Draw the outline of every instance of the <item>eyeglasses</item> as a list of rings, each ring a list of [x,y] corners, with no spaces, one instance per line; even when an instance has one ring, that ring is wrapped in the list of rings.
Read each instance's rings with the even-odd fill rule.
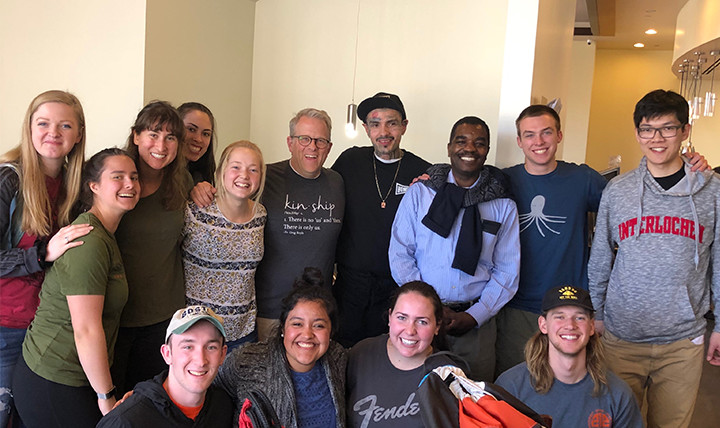
[[[645,139],[653,139],[658,131],[663,138],[667,138],[676,137],[678,130],[684,126],[665,126],[659,128],[645,127],[641,127],[637,128],[637,133],[640,138]]]
[[[303,135],[297,136],[291,136],[292,138],[296,138],[301,146],[305,147],[309,145],[310,143],[314,141],[317,148],[322,149],[327,148],[331,143],[330,141],[324,138],[313,138],[309,136]]]

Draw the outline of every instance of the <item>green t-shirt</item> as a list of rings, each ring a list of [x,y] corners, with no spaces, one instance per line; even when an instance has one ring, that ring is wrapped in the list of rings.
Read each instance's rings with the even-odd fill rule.
[[[76,387],[90,385],[80,363],[75,343],[70,313],[66,296],[79,295],[105,295],[102,317],[102,323],[106,338],[109,359],[111,364],[120,323],[120,317],[128,296],[128,287],[120,253],[114,237],[104,227],[97,217],[90,213],[82,213],[72,224],[88,223],[95,228],[87,235],[77,239],[85,243],[69,250],[55,261],[45,278],[40,294],[40,303],[35,317],[27,332],[23,345],[23,356],[29,368],[45,379],[65,385]]]
[[[184,206],[176,210],[166,210],[162,204],[163,188],[146,197],[141,198],[133,210],[125,214],[116,232],[116,236],[126,270],[129,288],[129,298],[121,319],[121,327],[144,327],[170,319],[175,311],[185,306],[185,286],[180,244],[184,222]]]

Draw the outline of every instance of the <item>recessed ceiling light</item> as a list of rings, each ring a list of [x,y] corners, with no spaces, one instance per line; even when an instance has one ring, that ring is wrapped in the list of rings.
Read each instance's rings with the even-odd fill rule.
[[[635,43],[633,46],[637,48],[642,48],[646,46],[642,43]]]
[[[652,35],[657,34],[657,31],[655,29],[651,28],[647,30],[646,29],[645,34]]]

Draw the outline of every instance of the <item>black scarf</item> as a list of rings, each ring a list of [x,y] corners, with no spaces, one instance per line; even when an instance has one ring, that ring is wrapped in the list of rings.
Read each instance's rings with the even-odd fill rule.
[[[461,208],[466,208],[462,219],[461,228],[456,246],[452,267],[458,269],[470,275],[474,275],[482,249],[482,234],[484,223],[477,207],[479,203],[501,198],[510,198],[512,194],[507,178],[499,169],[489,165],[485,165],[480,172],[479,179],[476,185],[468,190],[446,181],[451,167],[447,164],[438,164],[430,167],[427,172],[431,177],[422,183],[437,192],[426,215],[421,222],[435,233],[447,239],[454,222]]]

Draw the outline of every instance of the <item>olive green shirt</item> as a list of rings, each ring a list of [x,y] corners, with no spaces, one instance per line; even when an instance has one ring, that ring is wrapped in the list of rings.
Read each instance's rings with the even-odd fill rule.
[[[102,322],[106,340],[109,361],[111,365],[120,322],[120,316],[128,296],[128,286],[119,249],[113,235],[109,233],[95,215],[83,212],[72,224],[88,223],[95,228],[87,235],[79,238],[84,244],[68,250],[53,263],[45,278],[40,294],[40,303],[36,315],[27,332],[23,345],[23,356],[29,368],[38,375],[48,380],[65,385],[77,387],[90,385],[80,363],[76,347],[67,296],[82,295],[105,295],[102,317]]]
[[[142,327],[151,325],[170,319],[176,310],[185,306],[185,290],[181,251],[180,247],[184,222],[184,206],[176,210],[166,210],[162,204],[163,188],[141,199],[133,210],[125,214],[116,232],[117,241],[122,254],[129,285],[129,297],[121,319],[121,327]]]

